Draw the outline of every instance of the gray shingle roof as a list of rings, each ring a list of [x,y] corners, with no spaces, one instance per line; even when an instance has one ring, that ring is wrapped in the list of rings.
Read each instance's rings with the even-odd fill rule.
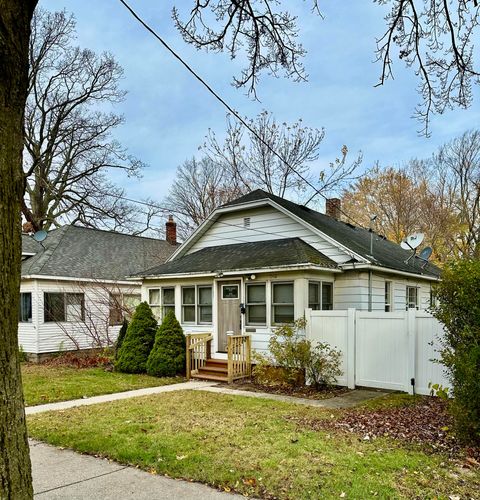
[[[335,262],[319,252],[299,238],[282,239],[211,247],[204,248],[196,252],[175,259],[162,265],[151,268],[138,274],[141,277],[203,272],[214,273],[237,270],[251,270],[309,263],[329,268],[336,268],[337,266]]]
[[[22,276],[33,275],[118,280],[145,269],[163,263],[174,252],[177,247],[162,240],[129,235],[69,225],[50,231],[47,238],[42,242],[43,246],[37,244],[35,255],[26,259],[22,263]],[[29,236],[24,235],[22,239],[22,250],[35,249]]]
[[[42,249],[41,245],[30,236],[26,234],[22,234],[22,254],[34,254],[38,252],[38,251]]]
[[[374,265],[406,272],[436,277],[440,276],[441,270],[430,262],[423,268],[424,262],[417,258],[412,258],[408,264],[404,261],[411,255],[410,251],[403,250],[398,244],[390,241],[374,232],[373,251],[373,256],[370,255],[370,231],[335,219],[304,206],[294,203],[261,190],[255,190],[223,206],[233,206],[245,203],[269,199],[275,202],[290,212],[334,239],[343,245],[369,261]]]

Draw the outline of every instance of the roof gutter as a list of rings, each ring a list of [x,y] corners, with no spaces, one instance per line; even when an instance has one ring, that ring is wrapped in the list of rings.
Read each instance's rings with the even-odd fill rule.
[[[65,281],[83,282],[100,283],[110,284],[129,285],[133,285],[132,281],[135,281],[139,284],[141,284],[141,278],[137,278],[133,280],[129,278],[122,280],[99,279],[91,278],[67,277],[59,276],[41,275],[37,275],[22,275],[20,279],[35,279],[42,280]]]
[[[310,263],[300,264],[289,266],[280,266],[249,269],[236,269],[225,271],[219,270],[208,272],[199,272],[197,273],[191,272],[172,274],[167,274],[146,276],[139,278],[131,277],[127,279],[143,279],[145,280],[160,279],[183,278],[188,277],[215,277],[221,274],[223,276],[232,276],[240,274],[268,273],[278,271],[289,271],[312,270],[334,273],[342,273],[342,269],[326,267],[316,264]]]
[[[422,279],[430,281],[440,281],[441,277],[437,277],[420,274],[397,270],[396,269],[379,266],[364,264],[340,264],[340,267],[344,270],[366,270],[384,272],[389,272],[393,274],[396,274],[409,277],[413,277]]]

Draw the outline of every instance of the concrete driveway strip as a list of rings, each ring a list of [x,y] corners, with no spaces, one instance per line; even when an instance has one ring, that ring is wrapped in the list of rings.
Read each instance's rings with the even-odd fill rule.
[[[139,469],[122,465],[107,460],[79,454],[69,450],[61,450],[42,443],[31,441],[30,446],[33,476],[34,496],[40,500],[89,500],[93,499],[106,500],[122,500],[126,499],[145,500],[238,500],[245,497],[237,495],[219,492],[205,485],[153,475]]]

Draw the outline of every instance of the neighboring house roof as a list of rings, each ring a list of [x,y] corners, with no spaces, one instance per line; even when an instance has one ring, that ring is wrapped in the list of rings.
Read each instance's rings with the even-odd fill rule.
[[[369,261],[373,265],[410,273],[419,274],[436,277],[440,276],[441,270],[431,262],[424,266],[424,261],[417,257],[413,258],[407,264],[405,260],[411,255],[411,251],[404,250],[397,244],[374,232],[373,247],[373,255],[370,255],[370,246],[371,232],[366,229],[338,220],[309,208],[292,202],[261,190],[255,190],[223,206],[228,207],[238,206],[263,200],[270,200],[279,205],[291,213]]]
[[[25,234],[22,238],[22,253],[29,253],[30,248],[36,252],[34,256],[25,259],[22,263],[22,277],[36,275],[62,277],[70,277],[82,279],[120,280],[141,270],[163,263],[177,248],[163,240],[134,236],[113,232],[81,227],[72,225],[67,225],[60,228],[50,231],[47,238],[41,244],[31,245],[33,239]]]
[[[251,270],[310,264],[326,268],[338,268],[336,263],[299,238],[282,239],[208,247],[204,248],[196,252],[177,258],[159,266],[149,269],[138,274],[141,277],[196,273],[215,273],[240,270]]]
[[[26,234],[22,233],[22,255],[28,255],[35,254],[42,249],[41,245],[30,236]]]

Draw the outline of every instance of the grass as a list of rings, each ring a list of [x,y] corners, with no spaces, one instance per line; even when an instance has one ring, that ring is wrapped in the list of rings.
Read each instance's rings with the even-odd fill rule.
[[[442,455],[427,455],[418,448],[401,446],[387,438],[365,441],[359,436],[335,432],[317,432],[298,426],[287,417],[335,418],[339,412],[247,397],[215,394],[198,391],[181,391],[124,401],[35,415],[27,419],[30,436],[58,446],[68,447],[81,452],[108,457],[122,463],[134,465],[154,473],[203,482],[222,489],[265,498],[371,498],[446,498],[453,496],[475,499],[480,489],[479,472],[465,471]]]
[[[185,381],[181,377],[171,378],[158,378],[145,375],[128,374],[113,372],[107,372],[102,368],[83,368],[59,367],[30,364],[23,364],[22,369],[22,374],[25,402],[28,406],[68,400],[99,395],[170,384]]]

